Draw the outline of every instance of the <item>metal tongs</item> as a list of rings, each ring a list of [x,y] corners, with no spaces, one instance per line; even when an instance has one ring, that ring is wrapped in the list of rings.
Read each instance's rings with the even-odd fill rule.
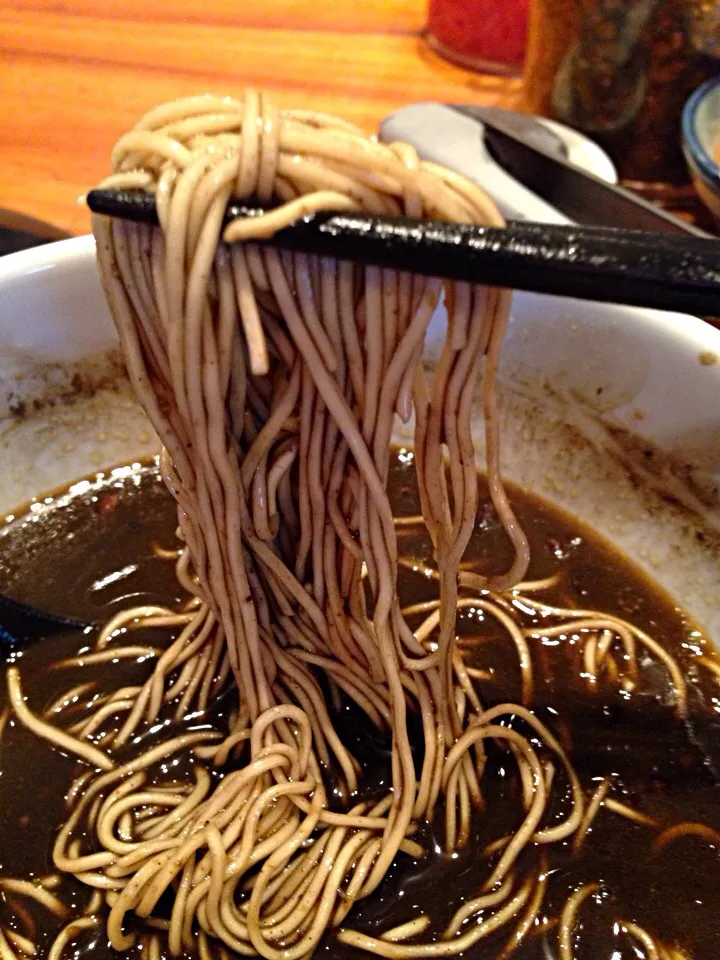
[[[504,229],[434,221],[417,221],[402,217],[381,217],[358,213],[317,213],[301,219],[263,242],[285,249],[381,267],[470,282],[604,302],[624,304],[714,316],[720,315],[720,239],[607,227],[588,227],[512,221]],[[87,195],[87,204],[93,212],[142,223],[158,224],[155,197],[142,191],[97,189]],[[265,213],[262,207],[230,202],[224,222]]]

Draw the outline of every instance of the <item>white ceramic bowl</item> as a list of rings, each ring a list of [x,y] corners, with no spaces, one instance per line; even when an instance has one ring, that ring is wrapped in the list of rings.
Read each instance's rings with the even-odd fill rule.
[[[502,362],[503,465],[506,476],[571,511],[610,538],[661,583],[720,640],[720,606],[716,601],[720,578],[720,332],[691,317],[517,293]],[[155,452],[158,443],[131,394],[119,360],[114,330],[106,311],[95,269],[93,239],[86,236],[0,258],[0,514],[80,476]],[[431,363],[442,336],[443,316],[436,314],[428,337],[428,357]],[[482,432],[478,413],[477,452],[482,458]],[[398,429],[397,440],[408,443],[407,431]]]

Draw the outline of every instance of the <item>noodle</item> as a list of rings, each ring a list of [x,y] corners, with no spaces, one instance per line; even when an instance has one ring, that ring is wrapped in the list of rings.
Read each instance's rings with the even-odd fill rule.
[[[22,894],[31,898],[57,916],[65,916],[67,912],[66,908],[60,900],[41,886],[30,881],[5,877],[0,877],[0,889],[10,893]]]
[[[637,823],[650,827],[657,827],[658,825],[656,820],[611,797],[608,797],[603,801],[606,808]]]
[[[699,837],[715,847],[720,847],[720,832],[703,823],[683,822],[668,828],[657,836],[653,844],[653,852],[658,853],[666,846],[677,839],[684,837]]]
[[[422,915],[414,919],[386,931],[381,935],[381,939],[392,942],[398,942],[410,939],[424,931],[430,923],[429,917]]]
[[[24,954],[27,956],[35,956],[37,951],[32,941],[9,928],[5,928],[3,931],[8,941]]]
[[[240,163],[212,165],[197,138],[206,130],[197,121],[181,147],[177,130],[128,134],[113,152],[115,169],[178,163],[177,175],[166,208],[165,237],[152,236],[147,275],[165,273],[164,298],[141,296],[128,255],[135,227],[98,220],[95,225],[102,274],[135,385],[172,459],[172,483],[182,508],[180,523],[201,585],[223,627],[238,690],[252,729],[250,757],[258,756],[257,724],[266,730],[265,751],[278,736],[299,774],[311,773],[308,792],[322,796],[322,784],[309,740],[300,758],[285,722],[299,723],[298,710],[276,706],[266,667],[271,662],[281,685],[303,708],[319,758],[333,756],[345,772],[346,789],[353,790],[353,761],[336,735],[321,700],[315,696],[307,658],[331,674],[360,707],[393,729],[395,796],[362,896],[376,888],[408,832],[413,817],[430,817],[438,797],[437,763],[427,763],[417,787],[406,729],[406,698],[399,667],[427,675],[430,690],[441,692],[451,680],[442,668],[454,623],[455,572],[473,525],[477,485],[469,417],[476,368],[483,353],[491,354],[485,379],[492,382],[507,300],[460,284],[451,285],[450,332],[440,375],[429,389],[408,373],[419,361],[425,330],[441,289],[435,280],[414,281],[413,295],[401,301],[394,275],[369,268],[359,277],[326,261],[259,248],[234,248],[231,262],[216,245],[221,216],[230,195],[252,197],[266,171],[255,165],[264,152],[269,166],[319,190],[267,216],[235,223],[225,230],[225,240],[258,240],[311,209],[351,209],[358,199],[382,211],[391,197],[365,186],[349,200],[326,189],[382,170],[387,190],[405,183],[433,215],[442,215],[443,191],[411,156],[406,167],[398,156],[343,129],[313,128],[311,137],[297,120],[279,121],[271,145],[256,122],[265,107],[265,99],[250,92],[236,114]],[[415,450],[423,450],[426,514],[440,556],[445,557],[437,655],[423,656],[422,642],[405,628],[393,588],[397,561],[396,537],[385,490],[393,409],[408,374],[418,421]],[[269,549],[272,516],[282,531],[284,509],[276,495],[291,464],[285,422],[299,402],[300,540],[296,556],[279,540],[279,554]],[[286,385],[261,405],[254,379],[238,380],[242,367],[253,376],[266,370],[258,340],[266,310],[285,321],[290,341],[269,363],[267,376]],[[345,536],[336,544],[337,515],[350,516],[375,598],[372,620],[367,619],[358,592],[360,565]],[[458,422],[446,439],[454,459],[453,514],[444,487],[434,485],[442,457],[442,409],[458,403]],[[526,548],[500,486],[497,458],[491,454],[489,467],[496,505],[518,549],[512,580],[527,568]],[[451,742],[463,724],[436,698],[427,739]],[[238,929],[266,957],[275,953],[261,931],[262,919],[251,911]],[[363,297],[365,330],[347,338],[349,316],[335,305]],[[288,612],[310,646],[302,660],[283,640]],[[482,218],[488,202],[470,189],[463,205],[467,219]],[[462,794],[477,795],[472,768],[463,761],[457,771]],[[289,816],[300,824],[310,808],[301,795],[286,802]],[[310,950],[324,929],[316,917],[296,949]],[[291,860],[294,847],[285,845],[262,868],[272,872]],[[497,418],[488,392],[488,451],[496,451]],[[301,146],[314,163],[286,164],[284,151]],[[370,663],[378,684],[376,706],[371,707],[364,674]],[[163,418],[156,398],[172,394],[178,410]],[[185,269],[188,294],[184,309],[173,299]],[[224,937],[217,921],[200,925],[237,949],[237,937]],[[233,454],[227,450],[223,410],[229,403]],[[347,347],[365,341],[362,372]],[[334,517],[326,506],[329,480],[341,509]],[[239,362],[218,377],[220,358],[233,355]],[[190,829],[184,857],[204,842]],[[275,307],[253,295],[250,284],[274,296]],[[300,585],[307,574],[310,542],[314,558],[309,589]],[[217,310],[217,334],[201,320]],[[346,163],[342,179],[326,161]],[[124,892],[114,912],[134,903]],[[204,278],[212,271],[215,290],[211,298]],[[187,359],[203,354],[204,371]],[[110,267],[114,256],[127,280]],[[236,418],[244,396],[248,413]],[[301,411],[314,410],[314,425]],[[333,823],[354,822],[334,815]],[[232,327],[237,308],[241,325]]]
[[[622,928],[639,942],[644,949],[647,960],[660,960],[660,954],[657,946],[653,938],[640,926],[631,922],[626,921],[622,923]]]
[[[600,809],[604,802],[611,785],[611,779],[606,777],[602,779],[587,805],[583,819],[574,837],[573,844],[573,853],[577,855],[581,849],[588,831],[592,829],[592,824]]]
[[[558,943],[560,960],[573,960],[574,956],[573,945],[573,937],[579,911],[587,898],[595,894],[599,889],[599,883],[581,885],[567,900],[562,911],[559,924]]]
[[[93,746],[80,741],[34,716],[28,709],[25,704],[20,683],[20,676],[17,667],[9,667],[7,671],[8,691],[12,706],[19,719],[30,729],[39,736],[49,740],[62,749],[79,756],[92,766],[108,771],[114,767],[113,761],[102,752]]]
[[[77,934],[83,930],[98,926],[100,921],[97,917],[89,916],[75,919],[65,926],[58,935],[53,943],[47,956],[47,960],[61,960],[62,954],[66,946]]]
[[[26,705],[17,666],[7,670],[11,705],[22,724],[93,768],[76,776],[66,795],[68,814],[54,845],[54,865],[94,889],[89,906],[59,931],[48,956],[56,960],[77,933],[102,923],[99,907],[108,906],[107,935],[114,950],[129,950],[138,936],[127,916],[141,918],[140,955],[157,960],[165,935],[172,954],[194,949],[202,959],[229,951],[276,960],[305,960],[331,926],[340,927],[354,903],[373,894],[398,856],[422,859],[426,848],[412,838],[421,823],[442,815],[448,852],[468,841],[473,810],[481,807],[486,749],[504,752],[515,761],[520,789],[515,832],[490,843],[479,895],[458,908],[439,941],[419,942],[432,920],[423,914],[373,937],[342,926],[339,941],[387,958],[452,956],[514,921],[501,957],[509,957],[538,921],[548,881],[547,846],[574,835],[578,850],[610,787],[604,779],[588,805],[564,748],[530,711],[535,681],[529,638],[583,631],[587,674],[594,683],[603,669],[635,684],[637,642],[663,661],[674,685],[679,713],[685,710],[685,684],[677,663],[653,639],[619,618],[547,605],[532,597],[556,586],[559,576],[524,582],[530,551],[501,482],[496,376],[510,293],[282,251],[259,242],[313,210],[354,210],[501,225],[500,213],[478,186],[418,157],[408,145],[383,146],[336,118],[304,111],[278,111],[265,95],[250,90],[242,98],[194,97],[152,109],[114,146],[109,186],[145,190],[156,195],[160,228],[93,218],[101,277],[133,386],[163,444],[161,471],[177,502],[180,550],[153,545],[155,556],[174,561],[178,581],[192,599],[178,611],[152,604],[119,612],[102,628],[93,648],[53,666],[87,668],[124,659],[157,659],[145,683],[93,696],[80,721],[54,726],[93,686],[77,684],[39,716]],[[455,636],[457,611],[476,608],[513,644],[521,672],[521,702],[486,709],[479,683],[493,673],[467,663]],[[479,495],[471,421],[480,373],[489,492],[513,553],[507,571],[487,577],[462,563],[476,520]],[[322,682],[328,682],[334,705],[350,699],[375,727],[391,736],[391,785],[370,800],[358,791],[359,766],[330,714]],[[414,420],[414,460],[423,514],[394,519],[387,492],[394,416]],[[397,586],[400,565],[437,583],[439,598],[400,609]],[[448,331],[436,369],[428,376],[421,361],[428,323],[444,296]],[[570,960],[576,913],[597,884],[571,895],[560,920],[560,957]],[[398,538],[424,527],[433,544],[433,563],[399,556]],[[114,645],[129,633],[169,627],[180,631],[165,650],[143,643]],[[268,212],[222,225],[229,198],[265,204]],[[562,776],[570,790],[571,810],[558,823],[549,817],[554,783]],[[423,760],[416,772],[408,726],[411,713],[422,720]],[[57,912],[59,901],[43,887],[4,880]],[[222,697],[230,720],[215,723],[208,710]],[[189,770],[171,775],[169,757],[187,757]],[[626,930],[645,945],[650,935],[627,922]],[[15,937],[12,946],[30,955],[31,941]],[[186,732],[161,732],[168,716]],[[169,891],[170,916],[156,913]],[[102,729],[103,750],[88,741]]]

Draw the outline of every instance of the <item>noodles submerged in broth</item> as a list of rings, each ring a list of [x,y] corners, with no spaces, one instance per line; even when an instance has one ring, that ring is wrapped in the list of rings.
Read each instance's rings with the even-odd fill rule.
[[[5,894],[30,898],[69,920],[48,955],[55,960],[82,930],[98,926],[104,905],[111,947],[159,957],[161,940],[172,955],[226,956],[225,951],[280,960],[310,957],[329,929],[341,943],[387,958],[451,956],[502,930],[509,958],[544,916],[549,854],[557,844],[580,850],[602,807],[642,825],[644,816],[614,796],[610,778],[584,791],[559,737],[534,712],[533,638],[579,638],[587,690],[609,680],[628,695],[644,682],[641,665],[654,661],[669,679],[676,714],[687,714],[686,680],[672,653],[629,619],[547,601],[556,579],[528,580],[529,547],[501,483],[495,382],[510,293],[280,251],[257,243],[307,211],[352,210],[501,225],[496,207],[476,185],[419,157],[407,144],[381,145],[341,120],[315,113],[277,110],[266,96],[249,90],[242,100],[205,95],[157,107],[116,143],[108,185],[154,192],[160,229],[97,217],[93,223],[102,280],[135,390],[163,443],[161,470],[178,506],[177,581],[189,597],[180,607],[142,606],[117,612],[73,664],[79,667],[148,657],[154,664],[146,681],[98,695],[79,719],[64,715],[82,683],[44,715],[27,705],[20,666],[7,669],[10,708],[17,721],[84,764],[68,792],[68,815],[53,844],[53,864],[94,891],[85,915],[71,916],[53,893],[53,882],[0,878]],[[467,846],[475,813],[486,803],[486,750],[498,748],[518,776],[512,830],[488,843],[476,865],[476,896],[459,901],[439,937],[426,914],[372,936],[353,927],[353,905],[372,897],[398,858],[422,861],[429,823],[447,854]],[[471,608],[493,622],[520,664],[521,702],[484,702],[485,672],[472,664],[456,635],[458,613]],[[462,562],[478,521],[479,491],[471,422],[480,377],[490,502],[511,547],[506,571],[490,575]],[[390,445],[395,416],[414,423],[413,459],[421,512],[396,519],[388,496]],[[379,785],[366,777],[337,714],[345,703],[388,740],[390,776]],[[572,960],[578,919],[602,892],[601,878],[576,888],[559,914],[555,942],[559,960]],[[426,328],[443,294],[449,318],[444,348],[430,375],[421,363]],[[673,960],[685,954],[633,922],[617,917],[638,956]],[[397,581],[407,567],[424,571],[433,586],[430,598],[402,607]],[[274,205],[271,213],[221,226],[230,197]],[[32,935],[1,929],[2,960],[33,955]],[[401,544],[420,530],[430,536],[431,558],[411,557]],[[168,647],[154,647],[151,633],[171,628],[177,633]],[[655,844],[673,843],[676,836],[660,833]]]

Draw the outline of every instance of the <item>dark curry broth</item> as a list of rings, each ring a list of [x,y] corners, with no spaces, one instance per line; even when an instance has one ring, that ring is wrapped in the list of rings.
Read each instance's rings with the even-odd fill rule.
[[[664,668],[641,662],[641,689],[629,695],[601,686],[592,694],[579,675],[583,668],[579,645],[568,639],[530,641],[535,675],[534,710],[562,740],[587,792],[603,776],[613,776],[612,795],[667,825],[690,819],[720,829],[720,730],[716,720],[720,697],[709,676],[692,662],[703,643],[696,626],[670,599],[597,534],[536,498],[512,488],[512,502],[532,545],[531,579],[564,571],[561,583],[541,596],[549,602],[618,614],[646,630],[676,656],[689,682],[690,721],[684,724],[674,716],[672,692]],[[182,599],[171,562],[157,558],[151,544],[174,546],[175,507],[154,466],[137,466],[98,477],[32,510],[0,531],[0,592],[53,611],[101,624],[120,609],[143,603],[174,605]],[[684,837],[652,856],[653,830],[601,809],[579,857],[571,856],[571,841],[550,847],[551,879],[543,913],[556,918],[569,894],[584,882],[601,882],[601,890],[585,904],[575,933],[575,960],[623,960],[640,957],[636,944],[613,925],[622,920],[637,922],[665,944],[678,944],[695,960],[720,958],[720,851],[705,839]],[[518,782],[498,751],[492,750],[482,785],[487,807],[475,816],[473,834],[466,847],[450,857],[442,853],[430,825],[419,836],[428,853],[419,865],[401,855],[377,893],[355,907],[346,924],[374,935],[427,911],[433,923],[422,939],[440,931],[463,900],[476,896],[487,874],[481,848],[518,824]],[[52,873],[51,844],[64,815],[63,793],[80,766],[10,720],[0,741],[0,875],[28,878]],[[52,636],[24,650],[19,662],[30,707],[41,711],[70,686],[91,678],[107,689],[142,681],[150,664],[124,661],[93,668],[50,670],[51,664],[93,643],[93,631]],[[483,637],[469,662],[493,672],[480,686],[486,704],[517,700],[520,695],[520,673],[513,644],[475,611],[459,614],[458,636]],[[388,778],[387,745],[347,706],[337,724],[364,766],[374,768],[374,782]],[[469,554],[482,571],[503,569],[510,560],[508,543],[484,499]],[[37,926],[35,937],[41,957],[63,923],[22,897],[0,899],[0,924],[14,924],[19,903]],[[415,515],[419,508],[411,464],[393,458],[391,490],[396,515]],[[115,958],[100,928],[79,935],[66,949],[63,957]],[[557,957],[557,932],[540,926],[514,955],[520,960]],[[401,568],[400,593],[403,605],[432,597],[434,585],[422,575]],[[495,957],[511,933],[511,924],[466,952],[478,960]],[[90,891],[70,878],[57,893],[78,914],[88,904]],[[426,537],[402,536],[401,552],[420,560],[432,561]],[[317,952],[329,958],[359,955],[329,936]],[[560,816],[568,800],[558,782],[553,816]],[[164,638],[156,631],[134,642],[161,645]],[[6,702],[4,683],[0,691],[0,711]]]

